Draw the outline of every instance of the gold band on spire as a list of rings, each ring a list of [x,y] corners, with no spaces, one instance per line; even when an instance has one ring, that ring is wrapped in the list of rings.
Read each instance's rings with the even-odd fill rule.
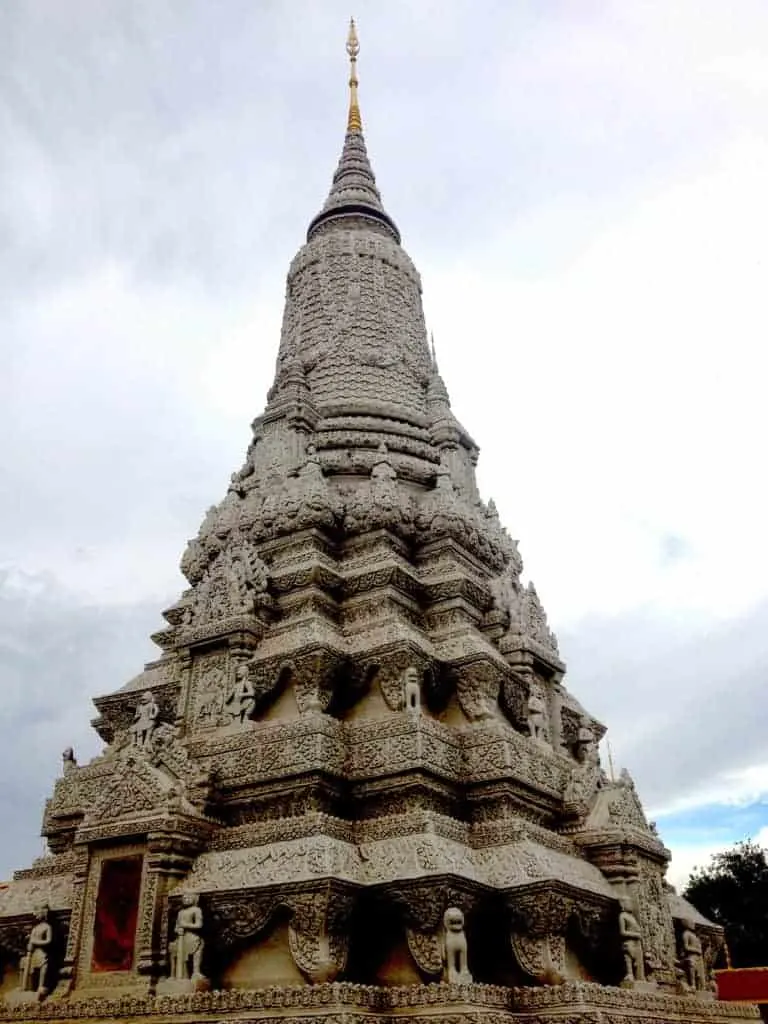
[[[354,19],[351,18],[347,40],[346,49],[350,59],[350,77],[349,81],[350,93],[350,101],[347,128],[347,132],[362,132],[362,124],[357,91],[358,84],[357,73],[357,57],[360,49]]]

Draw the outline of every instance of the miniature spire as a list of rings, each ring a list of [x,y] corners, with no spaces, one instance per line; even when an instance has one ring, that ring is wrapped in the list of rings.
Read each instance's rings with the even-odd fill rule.
[[[350,58],[350,77],[349,82],[350,98],[347,128],[347,133],[362,132],[362,122],[360,113],[357,89],[358,85],[357,72],[357,58],[360,48],[354,19],[350,17],[350,24],[346,47],[347,52]]]

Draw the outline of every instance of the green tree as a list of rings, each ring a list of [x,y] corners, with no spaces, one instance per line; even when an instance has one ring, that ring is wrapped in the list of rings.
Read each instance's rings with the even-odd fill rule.
[[[733,966],[737,967],[768,966],[768,861],[765,850],[751,841],[745,841],[726,851],[714,855],[707,867],[695,869],[683,894],[700,912],[724,928]]]

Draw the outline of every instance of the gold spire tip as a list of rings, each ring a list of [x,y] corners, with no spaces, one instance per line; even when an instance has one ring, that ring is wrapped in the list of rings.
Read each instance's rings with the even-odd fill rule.
[[[349,81],[350,95],[349,111],[348,115],[347,132],[362,132],[362,123],[359,106],[357,90],[358,85],[357,72],[357,58],[360,47],[354,19],[350,18],[349,30],[346,45],[346,50],[350,60],[350,77]]]
[[[346,48],[348,54],[352,60],[355,60],[359,52],[359,41],[356,32],[356,28],[354,18],[350,18],[349,30],[347,39]]]

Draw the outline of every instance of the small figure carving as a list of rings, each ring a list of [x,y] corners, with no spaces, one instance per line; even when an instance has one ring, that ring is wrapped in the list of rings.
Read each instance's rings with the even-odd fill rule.
[[[642,939],[642,935],[639,924],[631,908],[629,900],[622,900],[619,918],[619,928],[625,967],[625,973],[624,984],[632,984],[645,980]]]
[[[597,764],[597,752],[596,748],[595,735],[588,718],[581,718],[578,732],[576,746],[576,759],[582,764]]]
[[[681,938],[682,956],[687,983],[692,990],[705,990],[707,986],[701,942],[695,931],[695,927],[691,921],[683,921]]]
[[[48,993],[49,952],[53,937],[51,926],[48,919],[49,909],[47,905],[43,905],[35,911],[36,924],[32,927],[28,939],[26,954],[22,957],[20,965],[21,980],[20,989],[24,992],[36,992],[39,999],[44,998]]]
[[[528,715],[527,721],[530,737],[537,742],[544,743],[548,743],[547,726],[547,710],[545,702],[541,695],[536,690],[532,690],[529,697],[527,708]]]
[[[416,713],[420,712],[421,702],[421,688],[420,675],[418,669],[414,666],[409,666],[405,671],[403,675],[403,693],[405,706],[406,710]]]
[[[133,745],[141,749],[148,749],[151,745],[159,714],[159,707],[150,691],[145,691],[137,705],[133,724],[131,730]]]
[[[216,798],[217,776],[216,770],[208,766],[198,764],[193,767],[188,778],[186,789],[188,798],[191,804],[199,810],[205,812],[209,804],[214,803]]]
[[[64,776],[71,774],[77,767],[77,761],[72,747],[67,747],[62,753],[62,766]]]
[[[226,702],[231,708],[230,713],[234,721],[238,721],[241,725],[251,718],[255,708],[256,700],[254,687],[250,680],[248,666],[242,663],[236,666],[235,675],[235,685]]]
[[[225,571],[229,593],[229,600],[232,610],[238,612],[252,611],[252,599],[249,592],[247,567],[240,553],[229,550]]]
[[[173,977],[178,980],[190,980],[194,982],[204,980],[201,968],[204,945],[202,934],[204,920],[197,893],[185,893],[182,898],[182,906],[178,913],[175,928],[176,940],[171,945],[171,961]]]
[[[471,984],[473,980],[468,968],[468,954],[467,941],[464,929],[464,914],[459,908],[451,907],[445,911],[443,919],[442,955],[443,959],[445,980],[450,984]]]
[[[389,460],[389,453],[386,445],[383,441],[379,446],[378,451],[380,458],[372,467],[370,476],[373,486],[385,490],[389,489],[397,479],[397,474]]]
[[[188,599],[182,604],[181,609],[180,626],[184,629],[190,628],[193,624],[195,616],[196,606],[194,599]]]
[[[170,814],[177,814],[183,812],[184,802],[184,790],[181,784],[179,782],[172,784],[166,795],[165,800],[166,813]]]

